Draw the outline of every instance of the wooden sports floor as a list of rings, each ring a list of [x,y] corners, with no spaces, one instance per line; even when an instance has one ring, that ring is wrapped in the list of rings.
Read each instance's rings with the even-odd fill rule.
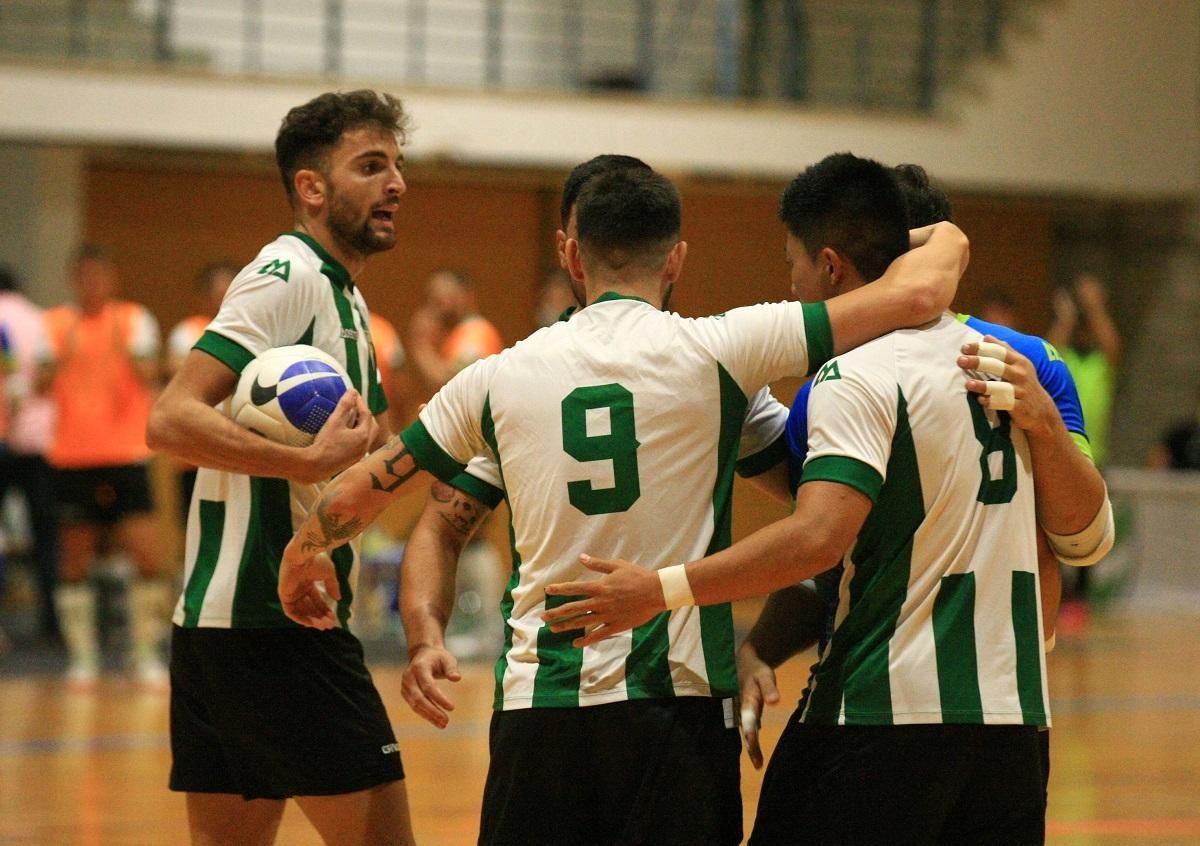
[[[1200,617],[1127,611],[1093,619],[1087,635],[1061,642],[1050,663],[1054,723],[1048,841],[1059,846],[1200,844]],[[43,677],[0,680],[0,844],[52,844],[56,846],[174,846],[187,843],[183,800],[164,788],[169,762],[166,695],[142,692],[120,678],[106,679],[94,694],[67,693],[56,679]],[[491,666],[471,665],[454,691],[459,706],[447,731],[436,731],[410,713],[399,695],[400,668],[377,666],[376,677],[390,708],[402,746],[418,838],[425,846],[461,846],[475,841],[479,800],[487,762],[486,734],[491,691]],[[289,805],[277,843],[287,846],[319,843],[298,811]],[[760,777],[743,757],[743,788],[747,826],[752,822]],[[787,666],[781,677],[787,701],[798,695],[808,662],[799,658]],[[768,749],[773,744],[790,709],[782,705],[769,714],[763,731]]]

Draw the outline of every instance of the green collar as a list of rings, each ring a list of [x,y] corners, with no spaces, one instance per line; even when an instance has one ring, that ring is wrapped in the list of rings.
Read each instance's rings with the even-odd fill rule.
[[[345,289],[353,290],[354,285],[349,273],[343,265],[330,255],[320,243],[306,232],[292,231],[283,234],[299,239],[311,248],[318,256],[322,262],[321,272],[329,278],[331,282]]]
[[[644,304],[651,305],[650,303],[642,298],[634,296],[621,294],[614,291],[606,291],[594,300],[592,304],[611,301],[622,300],[631,300],[644,303]]]

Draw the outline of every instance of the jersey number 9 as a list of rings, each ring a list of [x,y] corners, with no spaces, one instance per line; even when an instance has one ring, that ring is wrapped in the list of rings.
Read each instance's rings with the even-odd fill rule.
[[[576,480],[568,483],[569,502],[578,510],[589,515],[625,512],[640,498],[637,451],[640,445],[636,438],[633,396],[629,390],[616,383],[576,388],[561,403],[563,450],[579,462],[612,461],[613,487],[595,488],[591,480]],[[587,424],[588,410],[607,409],[610,429],[607,434],[589,435]]]

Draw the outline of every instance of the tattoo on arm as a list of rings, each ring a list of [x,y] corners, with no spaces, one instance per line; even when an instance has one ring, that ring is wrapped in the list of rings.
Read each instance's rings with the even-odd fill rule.
[[[432,487],[431,494],[434,500],[442,505],[438,510],[438,514],[449,526],[462,535],[469,535],[483,516],[483,511],[474,499],[460,492],[450,485],[437,480]]]
[[[390,457],[384,459],[384,465],[385,473],[383,479],[371,472],[372,489],[390,493],[394,491],[418,472],[420,468],[413,462],[407,471],[397,472],[396,467],[408,456],[411,462],[411,454],[406,446],[401,442],[400,450]],[[399,440],[398,436],[392,440]]]
[[[317,504],[315,512],[320,525],[320,531],[311,531],[306,535],[301,548],[305,551],[319,551],[337,545],[358,535],[363,528],[361,519],[354,515],[341,520],[338,515],[329,512],[327,504],[323,500]]]

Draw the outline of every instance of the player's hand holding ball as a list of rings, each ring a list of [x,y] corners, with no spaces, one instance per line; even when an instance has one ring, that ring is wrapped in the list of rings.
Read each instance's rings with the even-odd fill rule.
[[[375,424],[360,394],[353,390],[349,379],[339,362],[323,351],[309,345],[291,345],[269,349],[257,356],[244,368],[230,403],[230,415],[234,421],[274,442],[309,450],[307,466],[284,474],[287,478],[316,481],[327,479],[360,459],[366,454],[374,436]]]

